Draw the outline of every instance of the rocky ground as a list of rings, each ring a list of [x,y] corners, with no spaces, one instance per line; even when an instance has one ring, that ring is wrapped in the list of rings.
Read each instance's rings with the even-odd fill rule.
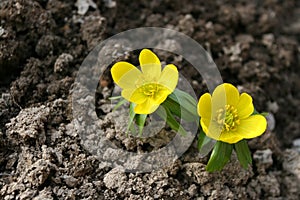
[[[300,81],[299,76],[300,44],[300,4],[297,0],[237,1],[205,1],[171,0],[137,1],[89,0],[85,1],[61,0],[1,0],[0,6],[0,199],[33,199],[37,200],[58,199],[300,199]],[[152,172],[142,173],[125,172],[120,168],[112,168],[84,148],[72,111],[72,97],[75,79],[82,62],[88,54],[97,44],[115,34],[133,28],[147,26],[166,27],[186,34],[201,44],[212,56],[221,73],[223,80],[238,86],[240,90],[250,93],[253,97],[257,110],[269,112],[269,127],[264,135],[249,142],[254,161],[253,166],[246,170],[242,169],[234,155],[222,172],[209,173],[204,170],[207,157],[201,159],[196,148],[196,139],[188,150],[171,165]],[[168,129],[158,135],[155,140],[126,137],[119,124],[115,119],[118,113],[113,113],[111,107],[100,105],[108,96],[113,87],[111,78],[105,74],[100,81],[96,105],[100,125],[101,133],[118,147],[130,152],[155,150],[163,146],[174,134]],[[181,74],[188,78],[196,93],[200,95],[207,91],[206,84],[189,63],[175,56],[161,53],[160,58],[178,66]],[[136,62],[137,52],[131,53],[126,59],[131,62]]]

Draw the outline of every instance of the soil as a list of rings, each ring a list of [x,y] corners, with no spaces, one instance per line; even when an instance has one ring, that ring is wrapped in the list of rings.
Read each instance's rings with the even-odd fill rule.
[[[296,0],[279,1],[275,0],[260,1],[238,0],[234,1],[158,0],[148,1],[144,0],[138,1],[88,0],[90,6],[85,10],[81,8],[80,13],[75,0],[1,0],[0,6],[0,199],[33,199],[37,200],[58,199],[293,199],[300,199],[300,74],[300,2]],[[164,27],[179,31],[186,34],[198,42],[210,53],[221,73],[224,82],[229,82],[252,95],[257,111],[268,111],[268,130],[261,137],[248,141],[253,157],[253,165],[247,170],[242,169],[234,154],[229,164],[220,172],[209,173],[204,170],[207,157],[201,158],[196,147],[196,139],[186,152],[169,166],[146,173],[125,172],[121,167],[112,167],[84,148],[72,111],[72,96],[75,78],[82,63],[88,54],[97,44],[113,35],[129,29],[148,26]],[[113,84],[108,72],[103,74],[96,94],[97,98],[96,107],[101,129],[105,137],[124,150],[131,152],[144,152],[160,148],[175,135],[167,128],[154,139],[137,139],[131,136],[127,137],[116,118],[121,111],[113,112],[111,107],[104,103],[113,89]],[[161,59],[176,65],[192,85],[198,97],[207,91],[206,83],[186,61],[174,55],[156,51]],[[122,57],[133,63],[137,63],[138,52],[130,52],[127,56]],[[176,45],[176,41],[168,41],[165,45]]]

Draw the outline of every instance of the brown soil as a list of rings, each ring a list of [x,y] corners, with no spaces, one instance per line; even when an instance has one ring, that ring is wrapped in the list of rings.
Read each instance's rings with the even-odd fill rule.
[[[279,1],[275,0],[261,1],[238,0],[234,1],[190,1],[186,0],[122,1],[94,0],[96,7],[90,6],[85,15],[78,15],[74,0],[1,0],[0,5],[0,192],[0,199],[170,199],[300,199],[300,167],[300,79],[299,75],[300,47],[300,3],[296,0]],[[199,42],[212,56],[221,73],[223,80],[233,84],[252,95],[257,110],[269,112],[269,127],[264,135],[249,142],[254,161],[253,166],[247,170],[242,169],[234,155],[222,172],[208,173],[204,170],[207,158],[200,158],[194,144],[172,165],[160,170],[147,173],[127,173],[118,168],[111,168],[84,149],[73,121],[71,95],[78,69],[86,56],[97,44],[112,35],[133,28],[146,26],[165,27],[182,32]],[[164,145],[164,140],[173,134],[170,131],[160,137],[159,144],[149,140],[137,142],[117,129],[111,109],[100,105],[98,113],[102,121],[101,125],[107,136],[125,150],[136,151],[141,146],[141,151],[158,148]],[[205,83],[189,64],[172,56],[159,53],[160,57],[179,66],[181,73],[187,77],[199,96],[207,91]],[[111,78],[107,76],[99,82],[103,88],[97,96],[99,101],[107,96],[107,92],[112,90]],[[137,51],[127,58],[130,62],[136,62]]]

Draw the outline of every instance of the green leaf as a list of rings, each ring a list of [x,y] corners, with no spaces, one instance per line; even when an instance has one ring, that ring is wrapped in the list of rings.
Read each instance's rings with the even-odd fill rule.
[[[216,142],[216,141],[206,136],[206,135],[203,131],[202,129],[199,134],[198,143],[198,148],[200,155],[204,157],[205,156],[211,151]]]
[[[252,164],[252,160],[251,153],[250,151],[246,140],[242,140],[235,144],[234,145],[235,151],[236,151],[238,159],[243,168],[247,169],[250,163],[250,165]]]
[[[137,106],[133,103],[130,103],[129,114],[129,119],[128,126],[126,131],[126,135],[128,135],[129,130],[133,132],[135,132],[134,125],[133,123],[135,118],[136,114],[134,111],[134,107]]]
[[[199,151],[201,149],[203,145],[206,145],[204,144],[208,142],[206,141],[210,139],[210,138],[206,136],[204,132],[203,131],[202,129],[199,134],[198,142],[198,146],[197,144]]]
[[[175,115],[179,117],[181,116],[181,111],[180,106],[178,102],[173,100],[174,99],[169,98],[169,95],[166,100],[162,103],[162,106],[166,107],[171,108],[171,112]]]
[[[109,100],[117,100],[123,98],[122,96],[112,96],[114,97],[109,97]]]
[[[182,135],[182,136],[186,136],[187,134],[187,133],[184,129],[176,120],[169,109],[166,107],[164,107],[160,106],[157,110],[158,111],[156,111],[159,116],[164,120],[166,120],[166,122],[171,128],[172,129],[176,131]],[[165,113],[163,109],[163,108],[165,109]]]
[[[142,134],[145,123],[147,116],[147,114],[137,114],[135,118],[136,120],[137,126],[138,124],[139,132],[140,137]]]
[[[189,94],[178,89],[175,89],[171,95],[169,95],[171,99],[174,95],[178,100],[177,102],[181,105],[189,112],[193,115],[196,116],[198,116],[197,111],[197,103],[195,99],[190,95]]]
[[[112,111],[114,112],[116,110],[125,103],[128,101],[125,99],[123,99],[119,101],[113,109]]]
[[[254,110],[252,114],[250,115],[255,115],[260,113],[254,108]]]
[[[192,96],[185,92],[178,89],[175,89],[173,93],[180,99],[184,100],[188,102],[193,105],[197,105],[197,102],[196,101]]]
[[[184,92],[177,89],[175,89],[173,93],[170,94],[166,100],[161,104],[165,107],[168,107],[171,112],[175,115],[188,122],[190,122],[194,121],[198,123],[199,119],[199,117],[196,110],[197,105],[195,100],[192,96],[187,93]]]
[[[215,145],[207,165],[206,168],[207,171],[212,172],[222,170],[223,168],[230,159],[232,153],[233,147],[233,146],[234,145],[219,141],[215,144]]]
[[[257,114],[261,115],[265,117],[270,113],[266,112],[259,113],[255,108],[253,112],[251,115],[257,115]]]
[[[263,112],[259,114],[263,116],[265,117],[270,113],[266,112]]]

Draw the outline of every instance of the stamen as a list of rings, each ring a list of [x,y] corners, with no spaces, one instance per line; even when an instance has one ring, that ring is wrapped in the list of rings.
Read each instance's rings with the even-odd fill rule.
[[[240,121],[238,117],[238,113],[236,108],[234,106],[230,105],[226,105],[225,108],[220,108],[222,109],[217,110],[215,120],[221,127],[222,125],[222,132],[225,131],[236,130],[237,127],[240,123]]]
[[[155,83],[149,83],[147,84],[146,84],[142,86],[139,88],[140,92],[149,97],[153,97],[158,91],[159,89],[159,85]]]

